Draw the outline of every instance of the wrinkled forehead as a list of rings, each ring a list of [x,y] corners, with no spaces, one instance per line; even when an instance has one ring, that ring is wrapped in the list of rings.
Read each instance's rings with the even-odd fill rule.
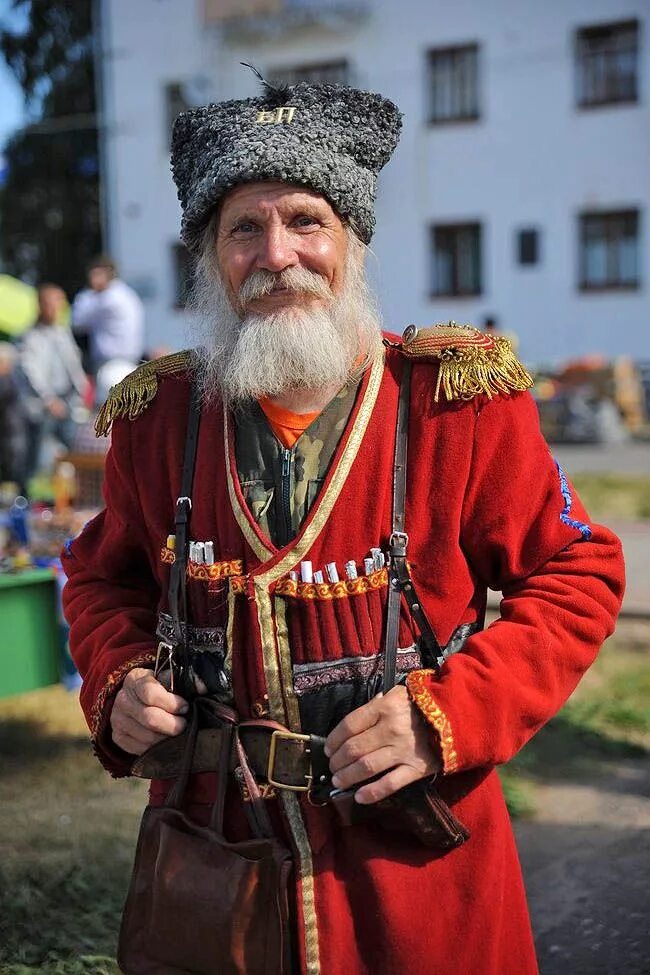
[[[223,219],[230,219],[234,216],[257,213],[263,214],[276,210],[282,213],[303,209],[309,212],[321,213],[331,219],[342,222],[334,209],[325,196],[306,186],[276,181],[261,181],[238,185],[226,193],[217,212],[219,224]]]

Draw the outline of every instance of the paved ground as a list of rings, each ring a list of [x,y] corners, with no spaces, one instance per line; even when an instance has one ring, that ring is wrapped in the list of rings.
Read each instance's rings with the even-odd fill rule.
[[[630,616],[650,618],[650,521],[629,521],[613,519],[607,522],[608,526],[618,535],[622,542],[626,565],[626,590],[623,605],[623,613]],[[501,597],[500,593],[488,592],[488,606],[493,610],[498,609]]]
[[[536,798],[537,812],[535,821],[517,823],[516,828],[542,975],[648,975],[650,971],[650,897],[648,881],[650,870],[650,760],[620,761],[595,782],[554,782],[540,786]]]
[[[634,442],[625,444],[583,445],[551,444],[551,451],[569,475],[589,472],[631,474],[650,474],[650,442]]]

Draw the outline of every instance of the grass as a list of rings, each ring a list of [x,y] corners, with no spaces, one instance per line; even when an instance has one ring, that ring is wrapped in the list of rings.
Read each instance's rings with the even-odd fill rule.
[[[607,765],[625,759],[645,757],[650,750],[650,668],[647,657],[650,640],[650,628],[647,623],[621,620],[618,632],[606,643],[593,667],[589,670],[566,705],[500,773],[508,807],[513,816],[532,816],[535,810],[535,782],[562,777],[579,780],[598,776]]]
[[[87,734],[75,695],[58,686],[0,702],[0,975],[119,975],[114,958],[120,914],[129,878],[138,825],[146,794],[146,784],[136,780],[113,780],[100,769],[87,743]],[[534,816],[536,783],[560,776],[595,779],[608,764],[645,755],[650,748],[649,677],[646,659],[650,632],[648,624],[626,622],[610,641],[563,711],[501,772],[512,814]]]
[[[650,476],[583,473],[572,476],[572,481],[586,508],[592,517],[606,519],[610,518],[641,519],[650,519]]]
[[[0,806],[0,974],[5,975],[114,975],[118,970],[113,960],[120,913],[129,877],[138,822],[146,795],[146,786],[138,780],[113,781],[100,768],[89,747],[87,733],[75,696],[58,686],[0,702],[0,761],[3,802]]]

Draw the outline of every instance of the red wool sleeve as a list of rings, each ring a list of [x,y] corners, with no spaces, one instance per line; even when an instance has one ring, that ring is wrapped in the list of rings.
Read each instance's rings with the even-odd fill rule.
[[[529,394],[517,394],[488,402],[477,415],[471,471],[464,501],[461,543],[474,573],[490,588],[502,591],[501,619],[467,641],[462,651],[446,660],[438,678],[433,671],[417,671],[408,676],[408,686],[412,698],[439,734],[445,773],[506,762],[559,710],[595,657],[605,638],[612,633],[624,590],[624,570],[620,542],[608,529],[592,523],[564,473],[553,459],[540,431],[536,406]]]
[[[112,743],[109,722],[113,699],[128,671],[137,666],[151,666],[155,657],[156,612],[160,593],[148,559],[143,517],[132,467],[129,422],[117,420],[113,426],[112,445],[107,460],[104,487],[106,507],[63,552],[62,560],[67,579],[63,594],[64,611],[70,626],[70,646],[73,659],[83,679],[80,698],[98,757],[104,766],[116,776],[129,774],[133,758]]]

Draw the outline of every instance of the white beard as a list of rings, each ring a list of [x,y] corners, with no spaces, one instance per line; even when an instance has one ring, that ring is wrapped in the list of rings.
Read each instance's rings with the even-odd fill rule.
[[[316,390],[342,386],[357,369],[372,363],[381,350],[381,326],[376,304],[367,283],[360,253],[360,243],[349,245],[342,293],[334,296],[324,278],[302,268],[292,268],[278,275],[259,270],[250,276],[239,291],[239,311],[231,304],[222,281],[209,258],[199,260],[195,287],[188,305],[197,318],[196,335],[198,348],[196,374],[204,401],[209,401],[219,394],[231,405],[296,389]],[[279,283],[295,291],[319,296],[327,302],[314,307],[286,307],[264,314],[246,313],[246,305]]]

